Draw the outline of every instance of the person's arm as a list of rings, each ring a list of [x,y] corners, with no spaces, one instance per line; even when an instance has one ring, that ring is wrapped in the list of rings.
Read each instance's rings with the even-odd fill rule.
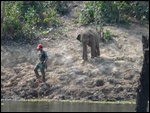
[[[44,62],[46,65],[47,63],[48,57],[46,55]]]

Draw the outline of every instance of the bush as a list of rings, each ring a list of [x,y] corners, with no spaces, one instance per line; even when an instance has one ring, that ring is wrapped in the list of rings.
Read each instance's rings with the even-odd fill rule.
[[[135,17],[135,18],[143,21],[144,20],[149,20],[149,1],[89,1],[85,4],[85,8],[81,10],[79,18],[79,23],[84,24],[82,25],[86,24],[95,23],[95,25],[97,25],[101,23],[128,23],[128,17],[130,16]]]
[[[112,41],[112,36],[110,31],[106,29],[103,33],[102,40],[103,42],[108,43],[111,39]]]
[[[56,17],[57,13],[53,7],[51,7],[50,2],[51,1],[40,2],[42,1],[5,1],[5,15],[2,24],[2,38],[9,37],[8,39],[12,39],[15,40],[19,38],[36,39],[37,39],[43,31],[47,30],[47,28],[52,27],[58,27],[60,24],[60,20]],[[41,33],[39,33],[40,31]],[[8,36],[9,35],[11,36]]]

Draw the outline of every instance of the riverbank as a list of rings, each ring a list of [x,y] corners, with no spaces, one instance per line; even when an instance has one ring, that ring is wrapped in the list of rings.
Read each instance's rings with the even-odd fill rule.
[[[40,98],[44,99],[67,100],[79,100],[102,101],[111,101],[113,102],[130,100],[131,101],[135,101],[137,92],[136,91],[141,70],[143,62],[142,37],[143,34],[149,36],[149,25],[142,25],[130,23],[128,28],[121,27],[117,26],[109,26],[111,25],[104,26],[104,30],[109,30],[112,34],[112,41],[106,43],[100,42],[100,49],[101,53],[100,57],[92,59],[90,57],[90,48],[88,48],[88,53],[89,61],[85,62],[82,59],[82,45],[76,38],[78,34],[88,27],[94,30],[95,26],[91,25],[86,27],[76,24],[72,21],[71,16],[66,16],[61,18],[63,25],[61,29],[62,31],[60,34],[55,32],[50,32],[47,36],[42,38],[37,42],[33,44],[27,44],[21,45],[15,42],[8,45],[1,45],[1,99],[18,99],[16,100],[25,99],[29,99]],[[36,50],[37,43],[43,43],[44,49],[47,53],[49,58],[48,61],[48,67],[46,71],[46,79],[47,87],[43,87],[43,85],[35,81],[35,75],[33,70],[35,65],[38,60],[38,54]]]
[[[21,100],[17,100],[18,101],[23,102],[63,102],[78,103],[90,103],[105,104],[136,104],[136,102],[134,101],[98,101],[84,100],[63,100],[49,99],[19,99]],[[4,106],[3,102],[6,101],[16,101],[15,100],[1,99],[1,103],[2,101],[1,106],[3,104]]]

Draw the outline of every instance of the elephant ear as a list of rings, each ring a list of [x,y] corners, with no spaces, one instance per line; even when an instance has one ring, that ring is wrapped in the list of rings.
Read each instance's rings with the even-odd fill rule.
[[[80,41],[81,43],[81,34],[79,34],[76,39]]]

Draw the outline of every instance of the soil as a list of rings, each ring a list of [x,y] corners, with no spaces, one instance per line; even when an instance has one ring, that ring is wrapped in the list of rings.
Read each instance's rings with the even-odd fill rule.
[[[146,35],[149,36],[149,25],[142,25],[135,23],[130,23],[128,28],[121,27],[117,26],[109,25],[104,26],[104,30],[109,30],[112,34],[112,40],[108,43],[100,42],[100,57],[92,59],[90,57],[90,49],[88,46],[88,61],[82,61],[82,45],[76,38],[78,34],[88,28],[94,29],[96,27],[94,25],[90,25],[85,27],[73,22],[72,18],[77,18],[78,16],[77,9],[84,7],[84,1],[79,1],[70,6],[70,13],[66,16],[61,16],[61,21],[63,24],[61,28],[62,32],[57,34],[53,29],[46,37],[41,37],[39,41],[35,43],[31,44],[25,44],[21,45],[17,43],[13,42],[10,44],[1,44],[1,99],[22,99],[20,98],[29,99],[38,98],[67,100],[83,100],[104,101],[102,100],[110,101],[114,101],[131,100],[135,101],[137,92],[136,91],[137,88],[143,61],[142,35]],[[43,43],[44,49],[48,55],[48,67],[46,70],[46,87],[37,81],[33,70],[35,65],[38,60],[38,53],[36,47],[38,43]]]

